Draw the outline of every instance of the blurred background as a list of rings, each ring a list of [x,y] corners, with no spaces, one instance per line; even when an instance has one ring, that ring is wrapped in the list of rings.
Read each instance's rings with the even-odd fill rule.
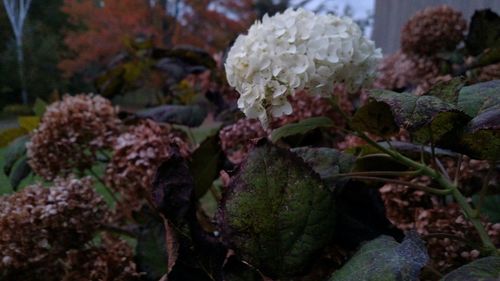
[[[196,87],[209,87],[208,83],[225,84],[223,73],[214,73],[222,70],[224,55],[238,34],[245,31],[254,21],[266,14],[273,14],[289,7],[301,7],[322,13],[334,13],[353,17],[363,29],[366,35],[372,37],[385,54],[392,54],[399,48],[400,30],[409,17],[419,10],[436,4],[448,4],[464,13],[465,18],[469,18],[474,10],[487,7],[496,11],[500,11],[500,1],[488,0],[469,1],[465,0],[444,1],[432,0],[405,1],[391,0],[361,0],[357,1],[337,0],[43,0],[3,0],[0,16],[0,128],[7,128],[16,115],[29,114],[37,98],[49,102],[56,100],[64,93],[99,93],[126,107],[141,107],[169,103],[190,103],[194,98]],[[191,75],[204,73],[209,68],[213,72],[206,75],[205,83],[193,83]]]

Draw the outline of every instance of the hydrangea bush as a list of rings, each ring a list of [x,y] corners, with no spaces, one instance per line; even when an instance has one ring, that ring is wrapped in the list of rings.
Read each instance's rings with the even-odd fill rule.
[[[29,120],[40,120],[37,130],[15,140],[6,150],[4,171],[16,184],[10,194],[0,197],[0,280],[82,280],[241,281],[452,280],[496,279],[500,273],[500,224],[498,200],[500,145],[498,119],[500,107],[500,79],[476,84],[478,71],[495,76],[497,42],[485,40],[480,30],[497,33],[500,17],[483,11],[474,16],[462,51],[471,62],[448,61],[446,56],[425,51],[409,52],[406,47],[430,39],[439,51],[451,52],[464,28],[459,14],[445,7],[420,13],[408,23],[407,34],[413,34],[401,52],[389,57],[378,66],[382,73],[370,89],[381,53],[350,19],[291,9],[259,21],[237,39],[224,64],[229,83],[239,94],[238,100],[219,94],[230,90],[226,83],[217,89],[214,81],[191,105],[164,105],[133,112],[121,111],[99,95],[65,96]],[[425,26],[445,21],[444,30],[456,32],[436,43],[442,33],[419,28],[419,20]],[[32,172],[40,183],[16,190]],[[421,32],[430,36],[417,38]],[[406,92],[388,91],[384,87]]]

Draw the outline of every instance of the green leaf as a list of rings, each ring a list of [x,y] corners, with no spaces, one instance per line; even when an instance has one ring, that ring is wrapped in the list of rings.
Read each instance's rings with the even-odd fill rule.
[[[419,280],[420,269],[426,264],[429,258],[423,241],[418,237],[416,233],[410,232],[401,244],[395,241],[392,237],[386,236],[382,236],[363,245],[357,253],[339,270],[333,274],[329,281],[358,281],[362,280],[379,281],[406,281]]]
[[[200,144],[208,138],[212,136],[215,136],[219,132],[221,128],[223,123],[221,122],[214,122],[213,124],[209,125],[204,125],[199,127],[193,128],[187,127],[189,126],[177,125],[173,125],[173,129],[174,128],[183,132],[190,138],[191,143],[198,145]]]
[[[152,185],[153,189],[152,192],[153,202],[155,206],[167,219],[173,223],[177,223],[185,218],[192,205],[192,200],[194,193],[194,182],[187,161],[177,153],[175,153],[167,160],[162,163],[157,170]]]
[[[488,48],[496,47],[500,46],[500,17],[494,12],[489,9],[476,11],[472,17],[469,28],[469,31],[465,40],[466,49],[470,54],[474,56],[478,55]]]
[[[500,80],[493,80],[486,82],[480,83],[464,87],[460,90],[457,103],[457,108],[462,111],[468,115],[472,118],[476,117],[481,111],[486,111],[490,108],[500,106]]]
[[[207,108],[199,105],[164,105],[162,106],[156,107],[137,112],[137,116],[144,118],[149,118],[157,122],[162,122],[174,124],[183,125],[191,127],[196,127],[200,125],[204,120],[208,113]]]
[[[199,198],[203,196],[212,185],[215,179],[217,179],[223,163],[223,154],[222,149],[219,143],[219,137],[216,135],[207,139],[196,149],[191,158],[190,169],[192,175],[193,175],[195,186],[195,198]]]
[[[264,275],[274,278],[279,278],[301,274],[321,249],[330,243],[333,234],[335,213],[333,196],[323,184],[319,176],[299,157],[287,150],[272,145],[264,141],[256,146],[233,179],[230,187],[224,197],[219,218],[223,236],[243,259],[262,271]]]
[[[467,145],[468,154],[474,157],[482,159],[496,160],[500,159],[500,107],[481,112],[481,113],[471,120],[468,126],[467,130],[462,139],[463,144]]]
[[[27,132],[24,128],[10,128],[4,130],[0,132],[0,148],[6,147],[7,146],[13,141],[19,137],[28,134],[28,130]]]
[[[406,129],[414,134],[420,142],[425,142],[432,141],[438,143],[449,138],[457,133],[465,124],[469,119],[465,114],[456,108],[453,104],[445,102],[438,98],[433,96],[418,96],[408,93],[399,93],[383,90],[375,90],[371,94],[372,101],[358,110],[353,118],[353,124],[355,128],[377,134],[382,136],[386,136],[398,132],[398,127]]]
[[[26,152],[26,144],[29,140],[29,136],[28,135],[24,135],[14,140],[6,149],[4,155],[4,163],[3,170],[6,175],[9,176],[15,163],[23,156],[25,156]]]
[[[27,161],[27,157],[23,157],[18,161],[16,162],[9,177],[11,188],[15,191],[17,190],[23,179],[24,179],[30,175],[32,170]]]
[[[352,119],[352,124],[356,130],[364,131],[381,136],[387,137],[397,133],[399,129],[398,125],[395,123],[394,118],[389,106],[385,103],[381,102],[369,102],[369,103],[358,109]]]
[[[43,100],[39,98],[37,98],[33,107],[33,110],[35,114],[37,117],[41,118],[45,112],[47,106],[48,106],[46,102]]]
[[[136,260],[138,268],[140,272],[145,272],[147,280],[159,280],[163,275],[167,273],[168,267],[168,258],[165,227],[162,221],[158,219],[149,218],[144,225],[141,226],[137,240],[136,251]]]
[[[487,257],[474,261],[455,270],[449,273],[440,280],[442,281],[468,281],[472,280],[477,281],[492,281],[500,279],[500,257]]]
[[[276,142],[281,139],[290,136],[307,133],[315,129],[325,127],[330,127],[334,125],[333,121],[326,117],[311,117],[313,118],[304,119],[296,123],[288,124],[274,130],[271,134],[271,138],[272,142]]]
[[[350,172],[355,161],[355,157],[350,154],[344,153],[335,149],[323,147],[319,148],[306,147],[292,148],[291,151],[295,153],[303,159],[315,172],[319,174],[321,178],[333,191],[334,186],[345,184],[347,179],[342,180],[334,176],[340,173],[346,173]]]
[[[460,77],[456,77],[448,81],[444,81],[440,82],[433,86],[431,90],[426,95],[437,97],[444,101],[452,104],[456,104],[458,97],[458,93],[460,89],[464,86],[464,79]]]

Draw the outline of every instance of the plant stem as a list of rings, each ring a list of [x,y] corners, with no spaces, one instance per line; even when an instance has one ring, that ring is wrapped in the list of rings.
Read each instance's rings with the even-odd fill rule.
[[[403,185],[420,190],[430,193],[436,194],[439,195],[445,195],[450,194],[451,190],[442,189],[438,189],[425,186],[409,182],[406,181],[393,179],[376,177],[366,176],[350,176],[350,178],[355,179],[371,180],[397,184]]]
[[[382,146],[368,137],[365,133],[358,131],[358,136],[360,137],[379,150],[389,155],[395,160],[421,172],[421,175],[425,175],[430,177],[439,183],[439,185],[447,191],[449,190],[463,211],[466,218],[470,220],[477,232],[483,244],[484,251],[492,255],[500,255],[500,253],[496,248],[481,222],[478,215],[477,211],[472,208],[463,194],[459,191],[458,186],[433,169],[422,163],[417,162],[403,155],[396,151],[393,151]]]
[[[476,209],[479,217],[484,201],[484,199],[487,194],[487,192],[489,184],[490,179],[495,169],[495,163],[492,161],[490,161],[489,164],[489,168],[487,174],[484,179],[482,187],[480,193],[479,197],[479,201],[476,207]]]

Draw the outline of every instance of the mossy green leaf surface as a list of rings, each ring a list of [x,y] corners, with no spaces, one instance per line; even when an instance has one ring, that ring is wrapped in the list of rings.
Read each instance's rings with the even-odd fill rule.
[[[434,96],[418,96],[408,93],[399,93],[383,90],[375,90],[371,94],[372,101],[357,111],[352,121],[355,128],[359,129],[383,136],[387,136],[399,132],[398,128],[403,128],[413,133],[417,137],[420,142],[432,141],[437,142],[464,125],[470,118],[455,107],[455,105],[444,101]]]
[[[500,80],[493,80],[486,82],[480,83],[464,87],[460,90],[457,102],[457,108],[464,112],[472,118],[476,117],[480,112],[484,112],[492,108],[499,107],[500,103]]]
[[[224,237],[235,251],[246,261],[271,278],[280,278],[297,275],[303,273],[316,254],[323,248],[330,243],[333,235],[335,214],[333,196],[323,184],[319,176],[300,158],[286,149],[281,149],[266,142],[258,145],[249,155],[234,178],[224,198],[219,218],[222,228]]]
[[[500,257],[487,257],[475,261],[461,267],[451,272],[442,278],[441,281],[468,281],[472,280],[477,281],[489,281],[500,280]]]
[[[360,249],[340,270],[336,271],[328,281],[397,281],[408,281],[419,280],[420,269],[426,264],[429,258],[423,241],[418,237],[416,233],[410,232],[401,244],[397,242],[391,237],[387,236],[382,236],[363,245]]]
[[[337,185],[343,185],[348,179],[341,179],[334,177],[340,173],[349,173],[356,160],[353,155],[339,151],[335,149],[324,147],[317,148],[311,147],[300,147],[291,149],[291,151],[301,157],[315,172],[319,174],[321,178],[329,188],[333,189]]]

